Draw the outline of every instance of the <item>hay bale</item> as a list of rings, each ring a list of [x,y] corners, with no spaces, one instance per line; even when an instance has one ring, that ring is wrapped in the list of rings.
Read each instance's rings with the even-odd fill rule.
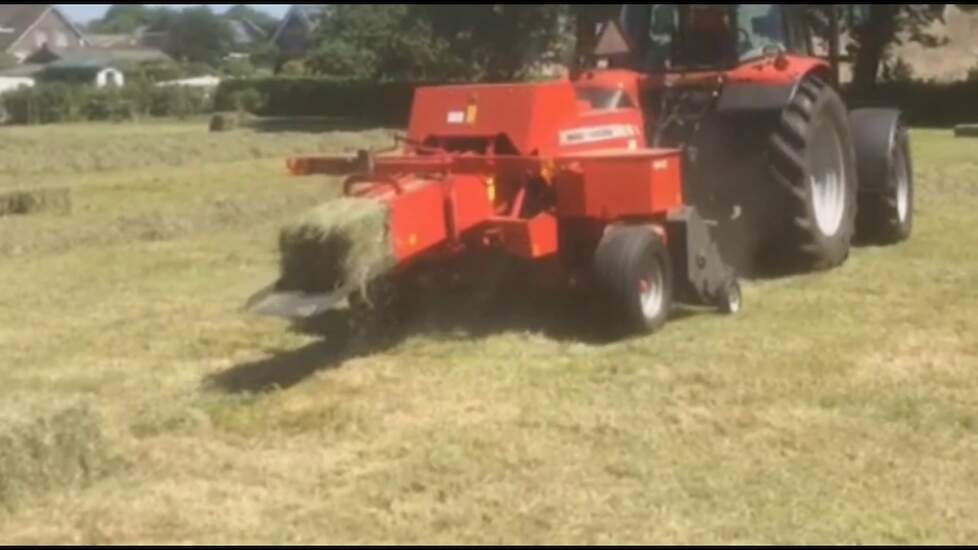
[[[969,125],[959,125],[955,127],[955,137],[978,137],[978,124],[971,124]]]
[[[237,128],[239,124],[239,120],[237,114],[233,113],[216,113],[211,118],[209,128],[211,132],[224,132],[233,130]]]
[[[70,192],[66,189],[42,189],[40,190],[19,190],[0,192],[0,217],[30,215],[47,212],[65,214],[71,211],[71,199]]]
[[[323,293],[350,291],[364,288],[367,284],[393,267],[396,261],[393,243],[390,234],[390,213],[387,206],[374,200],[343,198],[322,205],[308,213],[297,222],[283,228],[279,239],[282,276],[277,286],[279,291],[290,292]]]
[[[54,490],[83,487],[102,475],[109,461],[101,428],[101,420],[91,404],[85,401],[75,401],[43,405],[8,402],[0,406],[0,506],[10,509],[22,498]]]

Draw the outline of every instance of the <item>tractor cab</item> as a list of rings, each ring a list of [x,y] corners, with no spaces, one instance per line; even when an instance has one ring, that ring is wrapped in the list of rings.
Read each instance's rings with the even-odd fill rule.
[[[805,56],[812,56],[812,39],[804,24],[802,11],[799,7],[776,4],[710,5],[679,4],[624,5],[620,23],[632,50],[631,67],[641,73],[654,74],[678,72],[727,71],[783,53]]]

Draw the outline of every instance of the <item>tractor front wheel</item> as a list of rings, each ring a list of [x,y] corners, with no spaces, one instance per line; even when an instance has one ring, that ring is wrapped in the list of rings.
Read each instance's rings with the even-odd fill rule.
[[[664,326],[672,310],[674,285],[671,257],[663,239],[651,229],[646,227],[625,227],[610,230],[596,252],[594,270],[597,283],[621,323],[615,323],[630,333],[654,333]]]
[[[860,165],[860,185],[859,210],[857,218],[857,240],[861,244],[885,246],[897,244],[909,239],[913,231],[915,198],[914,173],[908,131],[893,111],[859,110],[852,113],[853,127],[863,131],[857,135],[857,147]]]

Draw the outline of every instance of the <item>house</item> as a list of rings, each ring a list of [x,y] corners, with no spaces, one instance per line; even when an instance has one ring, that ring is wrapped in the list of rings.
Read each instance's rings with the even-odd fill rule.
[[[137,47],[141,45],[138,37],[134,34],[92,34],[90,33],[86,35],[86,40],[89,46],[95,48],[124,48]]]
[[[119,68],[106,63],[96,61],[84,62],[62,60],[45,65],[42,71],[37,74],[36,80],[48,82],[58,82],[93,85],[98,88],[113,87],[122,87],[126,84],[123,72]]]
[[[0,50],[22,62],[39,48],[48,45],[59,48],[74,48],[88,46],[84,36],[74,24],[54,5],[36,4],[0,4]]]
[[[165,63],[174,61],[168,55],[156,49],[132,47],[126,48],[97,48],[85,47],[62,49],[45,45],[24,59],[24,63],[0,73],[1,77],[21,78],[26,77],[41,81],[52,81],[93,84],[98,87],[125,85],[124,72],[135,68],[143,64],[156,62]]]
[[[110,66],[123,70],[132,69],[142,64],[155,62],[166,63],[172,63],[173,59],[165,53],[155,48],[138,47],[98,48],[85,47],[64,49],[48,46],[44,46],[25,58],[26,64],[47,65],[58,63],[63,65]]]
[[[265,43],[270,39],[265,30],[252,21],[242,18],[227,18],[227,22],[231,32],[232,44],[232,49],[233,53],[243,53],[251,51],[257,46]]]
[[[311,37],[327,13],[327,7],[323,5],[293,5],[288,12],[272,38],[273,43],[281,53],[284,58],[291,59],[304,56],[307,52],[311,45]]]

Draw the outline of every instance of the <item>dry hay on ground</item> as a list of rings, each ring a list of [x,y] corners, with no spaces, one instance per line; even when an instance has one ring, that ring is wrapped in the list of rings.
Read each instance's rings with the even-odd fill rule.
[[[0,507],[11,509],[20,499],[54,490],[85,486],[101,475],[108,463],[107,447],[103,438],[101,420],[92,406],[83,400],[41,405],[9,402],[0,405]]]
[[[70,192],[66,189],[47,189],[43,190],[19,190],[0,192],[0,218],[9,216],[24,215],[30,215],[47,212],[54,213],[68,213],[71,208],[71,199]]]
[[[280,243],[282,277],[278,286],[280,291],[300,291],[310,293],[328,293],[343,289],[355,289],[363,286],[392,267],[396,260],[389,230],[389,209],[382,203],[365,199],[341,198],[322,205],[306,214],[301,220],[284,228],[280,236]]]

